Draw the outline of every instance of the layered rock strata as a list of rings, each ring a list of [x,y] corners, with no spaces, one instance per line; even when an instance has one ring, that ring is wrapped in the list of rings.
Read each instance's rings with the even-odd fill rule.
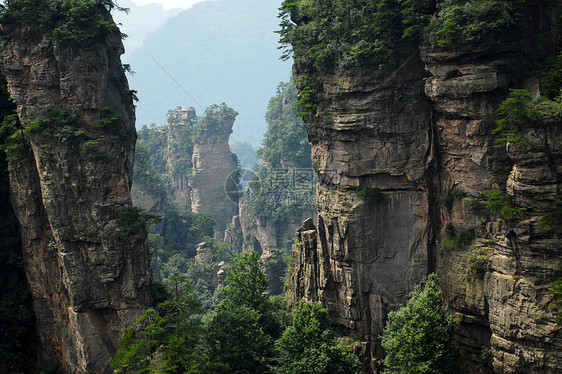
[[[381,333],[388,312],[403,304],[408,293],[425,278],[429,264],[429,248],[433,235],[430,189],[432,182],[434,163],[434,138],[429,101],[423,93],[424,67],[418,55],[413,54],[401,64],[379,69],[365,70],[353,75],[332,75],[324,77],[317,114],[308,118],[305,122],[312,146],[313,165],[318,175],[318,215],[317,240],[311,239],[312,225],[301,233],[301,254],[293,254],[292,272],[287,289],[289,299],[293,304],[297,299],[318,300],[329,308],[333,321],[364,342],[366,357],[383,357],[376,338]],[[312,274],[305,269],[316,270]],[[317,248],[307,247],[317,244]]]
[[[237,170],[238,166],[230,151],[228,143],[235,117],[228,116],[222,119],[223,123],[222,130],[212,132],[202,131],[195,139],[192,157],[192,176],[189,180],[189,185],[191,189],[191,208],[194,213],[210,213],[216,221],[215,236],[222,238],[234,215],[238,214],[237,187]]]
[[[45,30],[37,26],[15,22],[2,24],[2,66],[11,96],[17,105],[19,117],[26,134],[21,146],[20,157],[10,161],[10,183],[12,204],[19,223],[25,271],[32,295],[39,337],[42,367],[58,366],[68,373],[110,373],[109,363],[115,353],[122,331],[131,325],[149,304],[151,275],[144,222],[132,208],[130,192],[136,134],[132,99],[119,57],[123,50],[120,31],[113,26],[96,48],[54,41]],[[101,5],[98,9],[105,22],[112,23],[110,14]]]
[[[496,109],[509,93],[507,88],[525,88],[537,95],[539,90],[527,65],[513,62],[517,60],[553,56],[558,33],[556,2],[530,2],[520,25],[521,32],[508,36],[501,45],[493,43],[469,47],[425,48],[394,66],[385,66],[355,74],[324,74],[318,96],[318,108],[304,119],[313,149],[314,167],[318,175],[318,228],[309,222],[298,231],[287,292],[288,301],[294,304],[300,299],[321,301],[328,308],[337,326],[363,342],[365,364],[374,372],[380,370],[378,338],[389,311],[403,304],[408,293],[432,271],[438,271],[445,302],[459,322],[455,339],[467,356],[463,371],[470,373],[554,373],[561,370],[562,335],[551,307],[553,300],[547,280],[556,279],[562,247],[557,229],[543,230],[538,223],[543,214],[535,209],[540,204],[550,205],[560,193],[560,149],[562,142],[558,126],[523,129],[523,135],[541,147],[528,150],[509,144],[505,150],[495,146]],[[517,205],[526,210],[522,219],[495,219],[486,211],[484,195],[494,189],[509,193]],[[447,249],[443,242],[459,232],[470,233],[468,243],[455,242],[455,248]],[[516,67],[516,71],[503,69],[507,62]],[[295,66],[295,74],[307,77]]]

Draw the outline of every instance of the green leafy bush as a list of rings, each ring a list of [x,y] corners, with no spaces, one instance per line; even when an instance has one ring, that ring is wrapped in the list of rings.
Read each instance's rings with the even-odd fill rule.
[[[435,0],[368,0],[332,1],[284,0],[280,9],[280,40],[283,50],[282,58],[286,59],[292,56],[301,73],[301,79],[296,83],[301,93],[298,106],[302,115],[312,114],[317,108],[316,98],[321,86],[319,75],[337,69],[346,73],[365,66],[378,66],[397,60],[415,50],[416,43],[405,42],[404,38],[417,38],[435,7]]]
[[[53,107],[48,107],[42,110],[40,119],[29,124],[29,126],[23,131],[27,133],[40,133],[44,136],[54,138],[61,142],[72,141],[78,139],[86,139],[88,136],[88,132],[84,129],[79,127],[75,118],[66,110]]]
[[[83,145],[82,152],[86,154],[96,151],[99,145],[99,142],[90,140],[91,141],[86,141]]]
[[[438,287],[438,280],[436,274],[432,274],[427,277],[427,282],[423,291],[418,285],[410,295],[410,299],[406,305],[396,312],[389,312],[388,321],[381,336],[381,343],[386,352],[384,363],[386,368],[385,373],[454,373],[456,354],[452,344],[452,329],[456,324],[454,318],[446,314],[442,306],[441,292]]]
[[[256,155],[273,168],[279,168],[283,165],[290,165],[297,168],[307,168],[311,167],[311,147],[308,141],[304,124],[297,114],[297,90],[293,80],[287,83],[280,83],[277,87],[276,95],[270,99],[265,116],[268,127],[262,144]],[[301,95],[305,95],[306,91],[301,91]]]
[[[443,47],[453,44],[469,44],[499,42],[500,37],[513,32],[516,28],[525,6],[525,0],[472,0],[466,1],[448,0],[444,2],[442,12],[434,16],[424,31],[426,43]]]
[[[198,119],[195,126],[195,132],[197,135],[218,134],[216,133],[231,134],[232,132],[232,124],[235,118],[239,114],[235,110],[231,108],[224,103],[219,105],[213,104],[206,109],[203,116]]]
[[[366,201],[369,203],[376,203],[380,202],[384,199],[384,195],[382,191],[379,189],[375,189],[367,187],[359,187],[358,189],[353,192],[357,195],[365,197]]]
[[[440,246],[442,250],[449,251],[453,250],[458,249],[458,250],[466,248],[476,237],[476,233],[474,228],[468,228],[457,230],[452,223],[448,223],[445,228],[445,237],[441,241]]]
[[[533,148],[534,144],[522,134],[522,126],[530,123],[532,116],[530,106],[533,100],[529,92],[525,90],[515,89],[517,90],[510,90],[510,96],[500,104],[497,112],[498,116],[497,127],[491,133],[499,135],[496,141],[497,146],[504,146],[508,142],[512,143],[517,146],[529,149]]]
[[[555,201],[549,206],[540,205],[536,208],[544,211],[547,213],[538,221],[538,227],[544,230],[548,231],[558,227],[562,224],[562,196],[557,194]]]
[[[58,1],[36,0],[8,0],[0,7],[0,18],[3,24],[22,22],[30,22],[35,23],[50,33],[53,39],[61,43],[77,45],[84,47],[98,47],[105,36],[116,29],[115,25],[107,15],[106,9],[112,9],[117,7],[112,0],[93,1],[89,0],[62,0]]]
[[[229,270],[226,280],[227,285],[223,290],[225,298],[217,308],[215,315],[209,323],[207,334],[211,356],[216,360],[227,364],[233,372],[266,373],[274,355],[274,340],[279,337],[280,333],[284,327],[281,321],[285,318],[278,318],[284,314],[277,309],[280,305],[273,302],[266,294],[269,284],[263,270],[263,264],[258,254],[254,252],[241,254],[233,267]]]
[[[409,0],[405,1],[389,0],[363,0],[318,2],[306,0],[285,0],[280,8],[281,30],[277,33],[281,35],[280,42],[285,46],[283,58],[287,58],[294,53],[295,61],[298,65],[324,71],[334,68],[341,63],[348,66],[360,66],[384,64],[399,56],[401,52],[397,46],[402,46],[402,36],[409,37],[417,34],[424,22],[428,22],[428,15],[434,10],[434,1],[424,0]]]
[[[330,325],[330,318],[327,310],[317,303],[307,304],[302,301],[295,312],[292,325],[287,328],[276,344],[280,353],[281,363],[281,372],[287,374],[358,374],[362,372],[358,357],[347,351],[345,347],[340,346]]]
[[[491,132],[497,136],[496,142],[497,146],[503,147],[508,142],[517,147],[525,148],[527,150],[536,149],[544,146],[541,144],[537,144],[528,139],[524,134],[525,130],[531,128],[539,128],[549,126],[555,126],[562,122],[562,94],[554,100],[550,100],[545,97],[533,99],[528,91],[519,89],[510,90],[510,96],[500,104],[497,112],[498,114],[497,127]]]
[[[100,109],[100,118],[94,123],[92,125],[93,128],[102,130],[111,134],[119,136],[122,141],[127,140],[133,134],[127,134],[126,130],[123,125],[121,115],[108,106]]]
[[[124,211],[119,218],[121,224],[121,228],[117,230],[117,234],[122,237],[126,237],[132,233],[137,232],[144,229],[149,225],[163,221],[160,216],[144,212],[143,210],[137,207],[133,207]]]
[[[491,214],[496,217],[500,217],[507,220],[516,218],[522,213],[522,209],[519,207],[513,205],[511,196],[494,189],[485,195],[487,203],[486,202],[486,207]]]

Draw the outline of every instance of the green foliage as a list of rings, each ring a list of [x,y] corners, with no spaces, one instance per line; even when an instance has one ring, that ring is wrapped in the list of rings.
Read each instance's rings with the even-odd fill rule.
[[[558,125],[562,120],[562,95],[558,96],[555,100],[550,100],[544,97],[533,99],[528,91],[518,89],[510,90],[510,96],[499,105],[498,112],[497,128],[492,132],[497,135],[496,144],[503,147],[507,142],[511,143],[515,146],[529,150],[542,147],[542,144],[537,144],[528,139],[524,134],[525,129],[534,128],[538,128]]]
[[[91,0],[63,0],[57,1],[35,0],[7,0],[1,8],[0,18],[3,24],[23,22],[33,22],[50,33],[52,38],[59,43],[77,45],[88,48],[98,47],[103,38],[117,28],[107,13],[107,9],[114,9],[115,3],[110,0],[101,0],[98,4]]]
[[[235,118],[239,114],[235,110],[223,103],[219,105],[213,104],[206,109],[204,114],[197,122],[195,126],[195,132],[197,135],[220,134],[232,134],[232,124]]]
[[[133,134],[127,134],[122,121],[120,114],[116,112],[110,107],[104,107],[100,109],[100,118],[92,126],[93,128],[100,129],[104,131],[118,136],[123,140],[127,140]]]
[[[301,303],[295,313],[292,325],[287,328],[276,344],[281,360],[281,372],[288,374],[358,374],[362,372],[358,357],[349,352],[344,347],[340,346],[330,325],[330,320],[327,309],[323,308],[317,303],[308,304]]]
[[[450,210],[453,206],[455,200],[459,200],[463,198],[466,194],[465,192],[459,189],[454,188],[450,190],[449,190],[447,195],[444,201],[444,205]]]
[[[256,167],[256,176],[250,185],[257,193],[251,196],[248,211],[248,219],[250,220],[256,217],[266,220],[271,220],[278,226],[282,226],[288,221],[300,220],[303,212],[314,210],[316,202],[316,193],[315,189],[316,183],[314,172],[312,168],[304,169],[272,169],[266,166]]]
[[[525,5],[525,0],[471,0],[467,1],[453,0],[446,0],[443,5],[443,10],[432,18],[424,33],[426,43],[442,47],[446,47],[452,44],[473,44],[485,42],[498,41],[500,37],[514,32],[522,15]]]
[[[452,345],[452,329],[456,323],[453,317],[446,314],[442,306],[441,292],[438,287],[438,280],[436,274],[432,274],[427,277],[427,282],[423,291],[419,286],[414,289],[407,304],[398,311],[389,313],[387,324],[381,336],[381,343],[386,352],[384,363],[386,368],[385,373],[400,373],[404,374],[415,373],[453,373],[455,368],[455,352]]]
[[[210,214],[204,213],[181,212],[175,205],[168,205],[165,212],[162,223],[162,235],[164,242],[163,252],[160,255],[160,260],[166,262],[170,257],[176,253],[180,253],[184,258],[192,258],[196,253],[195,249],[198,243],[202,242],[205,238],[213,235],[216,223]]]
[[[465,229],[459,230],[456,237],[456,242],[457,246],[462,247],[464,247],[471,243],[475,238],[475,230],[472,228],[467,228]]]
[[[532,114],[529,109],[533,100],[529,92],[522,90],[510,90],[510,97],[503,101],[500,105],[497,112],[498,114],[497,127],[492,133],[500,135],[496,141],[497,146],[504,146],[508,142],[512,143],[517,146],[526,148],[528,150],[536,146],[531,141],[521,134],[521,125],[528,124],[531,120]]]
[[[273,343],[271,337],[265,333],[260,323],[260,313],[246,305],[236,306],[224,303],[219,305],[215,315],[208,325],[207,339],[209,344],[211,357],[228,365],[231,373],[268,373],[268,362],[273,352]]]
[[[318,92],[318,90],[308,85],[300,88],[300,96],[296,105],[296,107],[301,111],[297,114],[302,117],[312,114],[317,109],[318,105],[316,102],[316,95]]]
[[[297,94],[294,82],[278,84],[276,95],[270,100],[266,116],[266,120],[269,124],[262,146],[258,151],[258,155],[263,161],[263,165],[255,168],[256,176],[251,186],[257,193],[250,198],[248,219],[256,217],[273,221],[278,225],[284,225],[288,221],[300,220],[303,212],[312,210],[315,205],[315,176],[312,170],[311,157],[311,150],[302,120],[298,118],[296,106]]]
[[[276,95],[270,99],[266,113],[265,118],[268,124],[268,129],[264,135],[264,139],[262,145],[256,155],[273,168],[278,168],[284,165],[299,168],[307,168],[311,167],[311,148],[307,136],[303,121],[297,116],[297,90],[293,80],[287,83],[280,83],[277,87]]]
[[[447,252],[457,249],[457,247],[455,239],[450,237],[445,237],[441,240],[440,247],[441,249]]]
[[[29,124],[29,126],[23,131],[27,134],[39,133],[47,137],[52,137],[60,142],[70,142],[76,140],[83,140],[88,138],[89,134],[85,129],[79,127],[76,120],[68,111],[52,107],[48,107],[42,110],[40,119]]]
[[[144,126],[138,133],[138,137],[135,150],[134,177],[134,181],[139,184],[149,193],[156,198],[164,199],[168,191],[168,181],[164,175],[166,172],[166,163],[165,156],[162,150],[165,145],[165,139],[162,133],[157,131],[157,129]]]
[[[203,350],[200,342],[203,332],[201,323],[197,316],[201,310],[193,295],[191,287],[184,277],[175,277],[167,285],[172,297],[153,308],[146,310],[133,327],[125,330],[124,336],[119,344],[118,350],[111,364],[117,373],[215,373],[225,372],[225,367],[220,364],[211,362]]]
[[[384,198],[384,194],[383,193],[380,189],[374,189],[367,187],[358,187],[354,192],[356,195],[365,197],[365,200],[369,203],[376,203],[380,202]]]
[[[233,268],[229,270],[226,280],[227,286],[224,291],[227,298],[235,305],[245,305],[253,309],[263,313],[265,309],[268,298],[266,292],[269,286],[267,279],[263,271],[263,264],[259,256],[256,252],[242,253]]]
[[[263,265],[258,254],[254,252],[241,254],[237,262],[229,271],[226,279],[227,285],[224,289],[225,300],[219,304],[215,315],[209,323],[207,337],[212,357],[219,361],[229,365],[232,372],[264,373],[268,371],[267,367],[273,356],[273,341],[276,336],[279,325],[275,323],[275,317],[270,307],[270,302],[266,292],[269,286],[267,279],[262,269]]]
[[[457,230],[452,223],[448,223],[445,228],[445,234],[446,236],[442,239],[440,247],[444,250],[447,251],[464,249],[475,239],[476,235],[474,228],[468,228]]]
[[[29,141],[26,133],[20,123],[17,114],[11,114],[5,116],[0,126],[0,136],[3,140],[2,144],[0,144],[0,148],[6,155],[6,161],[11,162],[16,162],[24,159],[28,154],[30,150],[29,145]]]
[[[86,141],[83,145],[82,152],[86,154],[89,154],[96,151],[98,149],[99,143],[98,141],[93,141],[89,140],[91,141]]]
[[[296,65],[301,73],[302,79],[296,83],[300,91],[298,107],[303,115],[312,114],[317,108],[316,97],[321,88],[320,75],[337,69],[347,72],[366,66],[377,66],[396,61],[414,51],[416,43],[408,43],[403,38],[417,38],[421,29],[429,22],[429,15],[433,13],[436,1],[428,0],[365,0],[337,1],[284,0],[280,9],[280,42],[283,47],[283,60],[293,56]]]
[[[487,203],[486,202],[486,207],[491,214],[495,217],[500,217],[507,220],[514,219],[519,216],[522,212],[521,208],[513,205],[511,196],[494,189],[485,195]]]
[[[428,19],[427,15],[433,13],[434,1],[420,0],[399,1],[395,0],[363,0],[322,2],[303,0],[285,0],[280,9],[280,41],[284,48],[283,58],[287,58],[294,53],[295,61],[298,65],[306,69],[314,69],[320,72],[327,71],[336,67],[347,69],[359,66],[384,64],[400,56],[398,46],[403,46],[402,36],[409,37],[415,34]]]
[[[119,218],[121,224],[121,228],[115,233],[122,237],[126,237],[131,234],[145,229],[145,227],[155,223],[159,223],[163,219],[159,216],[151,214],[145,212],[141,209],[137,207],[132,207],[123,212]]]
[[[548,231],[554,228],[558,228],[562,223],[562,195],[557,195],[555,201],[549,206],[545,206],[541,205],[536,208],[546,212],[546,214],[540,219],[538,223],[538,227],[544,230]]]
[[[463,205],[471,211],[473,212],[477,212],[482,208],[481,204],[480,199],[477,198],[472,196],[467,196],[463,201]]]
[[[482,278],[486,272],[488,268],[489,260],[488,258],[482,249],[473,248],[470,253],[468,259],[467,269],[465,275],[465,279],[473,278]]]

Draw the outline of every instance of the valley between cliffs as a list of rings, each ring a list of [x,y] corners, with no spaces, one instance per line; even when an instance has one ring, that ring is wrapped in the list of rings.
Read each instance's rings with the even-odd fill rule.
[[[410,292],[436,271],[446,306],[458,322],[454,338],[466,373],[559,373],[562,369],[562,331],[560,327],[560,303],[551,290],[561,276],[562,232],[562,120],[557,110],[560,76],[550,72],[560,68],[560,1],[547,0],[488,1],[483,5],[474,1],[362,1],[326,3],[300,0],[283,2],[281,39],[293,47],[295,81],[299,90],[299,105],[312,149],[312,163],[317,179],[317,220],[307,219],[297,233],[285,290],[287,303],[294,307],[302,300],[319,302],[327,308],[338,331],[351,338],[366,372],[381,373],[384,354],[379,338],[390,312],[404,305]],[[147,246],[146,215],[132,205],[131,194],[136,135],[133,99],[119,55],[123,52],[120,33],[108,13],[114,2],[88,3],[83,8],[57,9],[14,1],[2,15],[0,37],[3,41],[0,62],[10,98],[3,97],[2,148],[6,153],[8,189],[2,189],[4,205],[9,199],[18,227],[6,225],[18,248],[31,297],[38,338],[39,366],[67,373],[111,373],[110,363],[122,335],[151,303],[151,257]],[[265,257],[272,255],[266,245],[281,246],[294,222],[287,220],[280,231],[261,218],[244,227],[249,204],[238,206],[225,195],[223,182],[236,166],[227,144],[236,113],[224,106],[223,132],[210,134],[217,125],[210,116],[193,144],[179,143],[180,132],[189,132],[196,113],[181,109],[173,113],[168,129],[154,132],[164,139],[167,156],[182,145],[185,165],[168,158],[165,162],[180,212],[211,213],[216,220],[215,238],[223,235],[249,251],[260,247]],[[133,190],[150,210],[161,210],[167,201],[153,199],[144,181]],[[200,245],[197,260],[202,263],[210,252]],[[279,279],[280,269],[269,268],[270,277]],[[61,22],[57,11],[74,15]],[[537,118],[520,114],[534,109]],[[485,23],[474,15],[489,17]]]

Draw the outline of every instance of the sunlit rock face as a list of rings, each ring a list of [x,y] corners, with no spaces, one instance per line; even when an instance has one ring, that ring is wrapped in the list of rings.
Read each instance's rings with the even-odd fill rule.
[[[200,133],[195,139],[192,157],[192,177],[188,180],[191,188],[191,208],[194,213],[210,213],[216,221],[215,236],[222,238],[227,227],[231,222],[233,216],[237,214],[238,210],[237,202],[232,191],[237,191],[236,178],[238,165],[231,152],[228,143],[235,117],[227,116],[220,120],[225,124],[221,131]]]
[[[409,292],[435,270],[440,277],[444,300],[459,322],[454,338],[463,349],[463,371],[469,373],[555,373],[562,370],[562,335],[551,307],[553,296],[544,280],[558,278],[562,246],[558,230],[545,231],[536,225],[541,215],[533,210],[538,204],[551,204],[560,192],[562,139],[559,126],[525,129],[525,136],[544,147],[524,151],[508,143],[507,149],[495,147],[495,134],[498,105],[509,95],[508,88],[524,88],[538,95],[537,79],[525,64],[516,65],[516,71],[505,71],[500,63],[532,55],[553,55],[557,36],[556,5],[552,2],[539,2],[526,10],[521,22],[521,34],[510,36],[504,43],[471,47],[423,48],[399,64],[364,70],[357,74],[322,75],[317,108],[304,118],[313,149],[313,162],[318,178],[318,225],[306,222],[298,232],[291,260],[291,269],[286,290],[287,300],[294,305],[300,300],[318,300],[328,308],[337,327],[362,342],[361,351],[365,366],[376,372],[381,369],[379,358],[384,355],[377,340],[389,312],[403,304]],[[494,189],[510,193],[518,205],[529,209],[524,219],[508,221],[491,217],[485,208],[484,195]],[[446,250],[442,243],[448,236],[447,229],[456,233],[468,230],[477,236],[466,245]],[[296,77],[307,77],[295,66]]]
[[[136,134],[134,125],[135,117],[132,99],[119,57],[123,51],[120,32],[114,26],[96,48],[58,43],[52,40],[39,27],[18,22],[2,24],[2,68],[7,79],[9,92],[17,106],[20,120],[26,130],[39,120],[40,128],[29,132],[28,137],[22,145],[22,156],[10,162],[10,183],[12,204],[19,223],[24,255],[24,264],[37,320],[42,367],[61,367],[66,373],[111,373],[109,365],[123,330],[131,325],[149,304],[151,275],[144,223],[132,209],[130,191]],[[61,125],[59,116],[50,127],[44,121],[67,110],[70,121]],[[100,7],[104,19],[111,22],[110,14]]]
[[[312,147],[313,165],[318,175],[318,227],[314,228],[311,222],[299,233],[297,252],[293,253],[291,271],[287,291],[288,298],[292,304],[301,299],[318,300],[328,307],[335,322],[362,341],[366,357],[383,357],[376,338],[382,331],[387,313],[403,304],[408,293],[425,278],[429,264],[429,247],[433,236],[431,195],[435,166],[434,151],[435,135],[432,127],[430,102],[423,92],[424,67],[418,55],[413,53],[403,64],[359,72],[355,75],[335,75],[324,77],[317,113],[305,121]],[[315,229],[318,238],[312,237]]]

